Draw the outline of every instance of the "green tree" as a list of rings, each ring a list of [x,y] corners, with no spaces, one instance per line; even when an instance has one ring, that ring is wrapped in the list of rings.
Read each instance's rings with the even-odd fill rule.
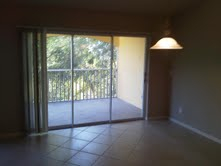
[[[47,38],[47,65],[48,69],[69,69],[69,71],[60,71],[48,72],[49,84],[49,97],[51,101],[59,99],[60,100],[70,100],[71,76],[71,70],[72,58],[73,58],[74,75],[73,80],[75,84],[74,89],[75,94],[74,97],[78,100],[82,99],[82,94],[84,94],[83,98],[88,96],[92,91],[92,95],[97,98],[99,97],[108,97],[109,92],[104,89],[109,89],[108,84],[110,80],[110,74],[109,70],[110,68],[111,50],[111,46],[110,42],[106,42],[89,37],[81,36],[74,36],[73,48],[71,45],[72,41],[71,35],[49,35]],[[116,69],[117,64],[116,58],[117,52],[117,48],[114,48],[114,69]],[[72,47],[74,51],[74,56],[72,57]],[[116,81],[114,81],[112,85],[116,86]],[[103,96],[101,95],[104,91],[105,93]],[[109,69],[107,70],[99,70],[101,69]],[[114,93],[116,93],[115,87],[114,89]],[[96,69],[94,70],[88,70],[90,69]],[[58,87],[60,88],[58,93]],[[100,77],[96,79],[96,77]]]

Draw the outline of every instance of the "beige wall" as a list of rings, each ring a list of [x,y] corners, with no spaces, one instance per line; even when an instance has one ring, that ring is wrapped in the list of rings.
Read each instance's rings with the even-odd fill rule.
[[[22,84],[22,59],[18,49],[20,46],[16,26],[20,25],[33,26],[63,27],[84,30],[90,30],[104,32],[102,31],[108,32],[112,31],[117,32],[127,32],[132,33],[136,32],[140,33],[145,32],[157,32],[162,29],[163,17],[159,16],[152,17],[154,16],[139,15],[120,13],[113,13],[101,11],[93,11],[77,10],[69,8],[31,6],[19,7],[1,7],[0,14],[0,52],[1,56],[0,65],[1,70],[0,93],[1,112],[0,121],[0,133],[5,133],[24,132],[24,118]],[[159,89],[158,85],[150,88],[151,90],[148,96],[150,100],[154,93]],[[149,112],[154,112],[159,103],[149,108]],[[152,74],[153,76],[155,71],[151,69]],[[164,102],[165,98],[161,100]],[[160,111],[157,111],[160,115]]]
[[[171,60],[173,57],[171,54],[171,52],[159,50],[153,50],[150,52],[149,63],[150,61],[149,68],[149,80],[148,101],[148,118],[151,119],[165,119],[169,116],[169,112],[170,92],[170,85],[171,79],[169,71],[170,71],[170,64]]]
[[[125,37],[120,37],[119,40],[119,45],[118,66],[118,86],[117,92],[118,98],[119,98],[129,103],[134,105],[139,108],[142,108],[143,85],[144,66],[145,46],[145,38]]]

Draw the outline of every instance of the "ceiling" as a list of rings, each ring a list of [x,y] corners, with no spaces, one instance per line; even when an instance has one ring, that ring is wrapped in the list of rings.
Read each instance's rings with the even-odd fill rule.
[[[19,5],[26,5],[55,6],[59,6],[73,8],[82,9],[93,10],[106,11],[115,12],[136,13],[157,14],[175,14],[179,12],[182,12],[194,6],[199,5],[202,0],[15,0],[12,2],[16,2]]]

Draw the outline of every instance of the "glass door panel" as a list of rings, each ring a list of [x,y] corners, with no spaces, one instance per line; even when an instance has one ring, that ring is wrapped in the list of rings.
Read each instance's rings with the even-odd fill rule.
[[[120,37],[114,37],[114,43],[113,64],[112,87],[113,91],[112,100],[112,120],[121,120],[137,118],[143,118],[143,93],[144,71],[145,47],[146,39],[141,37],[124,37],[118,36]]]
[[[107,36],[72,35],[58,34],[47,34],[47,57],[48,99],[48,120],[49,128],[52,127],[62,126],[76,124],[82,124],[102,122],[108,122],[111,120],[123,120],[143,117],[143,93],[144,71],[145,50],[146,38],[138,37],[127,37],[115,36],[112,43],[111,37]]]
[[[110,73],[111,51],[111,37],[100,36],[96,36],[74,35],[74,61],[74,68],[73,79],[74,83],[73,87],[74,107],[74,124],[78,124],[98,122],[109,121],[110,115],[110,79]]]
[[[72,45],[71,35],[55,34],[47,34],[47,66],[48,88],[48,123],[49,127],[59,126],[66,125],[72,125],[72,68],[71,70],[72,62]]]

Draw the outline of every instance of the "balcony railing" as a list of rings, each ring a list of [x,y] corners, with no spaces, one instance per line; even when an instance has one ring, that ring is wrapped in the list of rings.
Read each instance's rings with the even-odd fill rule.
[[[73,77],[72,74],[71,69],[48,69],[48,101],[50,102],[71,101],[72,97],[72,91],[73,93],[73,99],[76,100],[83,100],[94,99],[109,98],[111,94],[110,91],[110,69],[74,69],[73,72]],[[112,86],[112,97],[116,97],[117,96],[116,89],[116,85],[117,79],[116,74],[116,70],[113,70],[112,75],[113,73]],[[72,81],[73,79],[73,83],[72,85]],[[73,88],[72,90],[72,86],[73,84]]]

